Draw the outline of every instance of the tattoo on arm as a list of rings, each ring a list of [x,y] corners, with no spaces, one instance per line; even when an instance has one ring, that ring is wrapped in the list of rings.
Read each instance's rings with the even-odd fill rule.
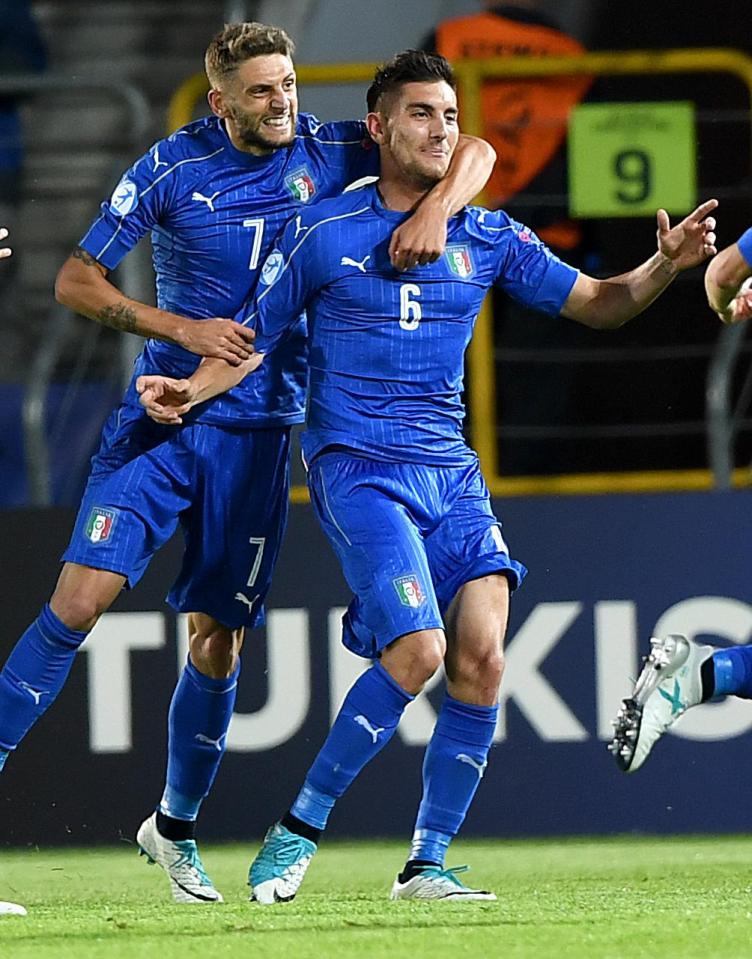
[[[668,278],[673,279],[676,277],[677,273],[672,261],[671,261],[666,258],[661,261],[660,265],[660,269],[663,274]]]
[[[137,333],[137,322],[135,310],[124,303],[110,305],[103,308],[97,313],[96,318],[99,322],[108,327],[119,330],[131,333]]]
[[[137,333],[137,322],[135,310],[125,303],[116,303],[103,307],[96,315],[96,320],[107,327],[131,333]],[[70,256],[74,259],[80,260],[85,266],[103,269],[100,263],[85,250],[78,246]]]
[[[87,266],[99,266],[98,261],[82,248],[78,247],[71,254],[72,258],[80,260]]]

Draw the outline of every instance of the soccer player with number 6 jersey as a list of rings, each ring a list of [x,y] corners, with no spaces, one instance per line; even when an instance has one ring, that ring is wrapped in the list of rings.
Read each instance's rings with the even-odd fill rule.
[[[636,269],[605,281],[588,277],[554,257],[529,230],[503,213],[468,207],[450,220],[446,253],[434,263],[398,272],[388,260],[389,236],[447,169],[458,139],[457,104],[452,70],[442,58],[408,50],[381,68],[368,92],[368,128],[381,153],[381,172],[377,183],[306,210],[286,231],[267,261],[257,296],[244,315],[256,332],[255,357],[235,369],[221,361],[205,360],[187,381],[144,376],[137,386],[154,419],[167,425],[189,417],[194,406],[230,386],[275,353],[293,328],[296,311],[306,307],[309,320],[309,393],[307,430],[303,437],[312,503],[355,595],[342,622],[345,646],[374,663],[354,683],[294,802],[282,820],[271,827],[249,872],[253,898],[260,903],[287,902],[295,896],[337,799],[395,733],[402,714],[443,661],[448,688],[423,762],[423,791],[408,861],[392,885],[392,899],[494,900],[494,893],[464,884],[460,868],[445,868],[445,851],[461,826],[485,771],[496,724],[509,596],[525,575],[524,567],[510,556],[473,451],[463,441],[462,364],[482,298],[493,284],[526,305],[600,329],[616,328],[648,306],[681,270],[700,264],[715,251],[711,200],[671,229],[665,210],[658,213],[658,252]],[[383,816],[384,810],[363,810],[363,817]]]
[[[81,643],[122,590],[136,585],[154,554],[180,525],[186,541],[182,569],[167,599],[176,610],[187,614],[190,652],[173,697],[169,713],[167,781],[157,809],[139,828],[137,842],[146,856],[166,870],[177,903],[210,903],[223,899],[203,869],[194,837],[195,821],[222,759],[238,681],[243,630],[264,623],[264,605],[287,517],[290,428],[302,420],[307,372],[305,323],[300,310],[284,344],[257,375],[198,411],[179,432],[153,423],[139,404],[134,378],[120,406],[107,420],[54,595],[14,647],[0,675],[0,767],[61,690]],[[231,320],[253,291],[280,228],[292,217],[295,231],[306,208],[323,197],[338,195],[351,182],[378,171],[379,156],[362,122],[319,123],[311,114],[298,114],[292,42],[283,30],[255,23],[229,25],[210,42],[205,59],[212,116],[190,123],[154,146],[125,173],[80,245],[58,274],[57,295],[63,303],[107,326],[148,337],[134,372],[188,376],[204,355],[237,364],[249,356],[253,331]],[[481,141],[466,137],[453,165],[409,221],[390,234],[391,254],[398,268],[432,260],[443,251],[447,219],[482,188],[491,170],[494,152]],[[158,308],[127,298],[107,276],[148,231],[152,237]]]

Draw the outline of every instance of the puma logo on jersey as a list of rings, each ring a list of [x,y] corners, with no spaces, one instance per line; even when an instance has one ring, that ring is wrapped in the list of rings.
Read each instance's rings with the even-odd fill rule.
[[[298,239],[297,238],[299,234],[308,230],[308,227],[302,225],[300,215],[295,217],[295,230],[294,239]]]
[[[362,727],[371,735],[374,745],[377,741],[379,733],[384,731],[384,727],[374,727],[364,715],[360,714],[354,717],[354,722]]]
[[[341,265],[348,266],[352,266],[356,268],[360,271],[365,274],[366,270],[365,264],[372,258],[369,254],[361,261],[357,261],[347,256],[343,256],[341,259]]]
[[[215,212],[213,201],[218,196],[220,191],[216,191],[211,197],[207,197],[197,191],[192,193],[192,200],[206,203],[211,212]]]
[[[161,165],[167,167],[168,163],[159,159],[159,148],[157,145],[154,150],[153,155],[154,162],[153,171],[156,172]]]
[[[464,753],[460,753],[455,758],[461,762],[465,763],[473,767],[476,771],[478,775],[478,780],[482,779],[485,770],[487,765],[487,762],[480,763],[472,757]]]
[[[48,691],[38,691],[25,682],[18,682],[19,687],[29,694],[33,699],[36,706],[40,705],[41,697]]]
[[[225,737],[225,733],[217,739],[212,739],[203,734],[200,733],[195,735],[195,740],[213,746],[217,751],[222,752],[222,742]]]
[[[241,592],[236,592],[234,599],[247,605],[249,612],[251,611],[256,600],[259,596],[255,596],[249,599],[246,595]]]

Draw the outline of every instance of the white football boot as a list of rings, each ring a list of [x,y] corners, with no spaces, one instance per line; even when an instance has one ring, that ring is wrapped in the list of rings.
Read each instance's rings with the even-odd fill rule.
[[[469,888],[455,874],[469,870],[467,865],[446,869],[436,866],[428,866],[403,883],[398,876],[393,883],[390,895],[390,900],[411,899],[442,901],[496,901],[496,895],[491,892]]]
[[[25,907],[19,904],[5,901],[0,901],[0,916],[10,915],[25,916],[27,915],[27,911]]]
[[[621,771],[633,773],[644,764],[656,742],[684,712],[702,701],[701,665],[715,652],[715,647],[698,644],[681,635],[674,634],[661,638],[650,638],[651,648],[630,697],[624,700],[614,723],[614,737],[608,747]]]
[[[146,856],[149,864],[158,864],[167,873],[174,901],[181,904],[222,903],[223,898],[207,875],[200,858],[195,840],[172,841],[162,836],[157,829],[155,812],[139,828],[136,839],[140,849],[140,854]]]

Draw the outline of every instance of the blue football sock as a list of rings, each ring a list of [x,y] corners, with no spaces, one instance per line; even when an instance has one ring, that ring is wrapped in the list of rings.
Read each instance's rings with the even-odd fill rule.
[[[741,646],[717,650],[712,656],[715,678],[714,696],[727,695],[733,695],[746,699],[752,699],[752,645]]]
[[[88,634],[68,628],[46,604],[37,619],[29,626],[12,651],[0,675],[0,749],[7,751],[14,750],[33,724],[55,700],[67,679],[77,651]]]
[[[226,735],[235,705],[240,662],[231,676],[220,679],[210,678],[201,673],[189,659],[178,681],[170,706],[168,721],[168,758],[166,784],[158,809],[165,815],[175,819],[195,820],[202,802],[212,786],[226,747]]]
[[[445,853],[450,842],[460,829],[484,772],[498,717],[498,705],[491,707],[466,704],[447,695],[438,716],[435,728],[426,751],[423,767],[423,796],[419,809],[409,858],[443,865]]]
[[[362,769],[392,738],[405,708],[414,698],[400,686],[378,662],[359,677],[349,691],[324,744],[309,771],[303,788],[291,808],[292,815],[313,827],[323,830],[336,800],[343,794]]]

